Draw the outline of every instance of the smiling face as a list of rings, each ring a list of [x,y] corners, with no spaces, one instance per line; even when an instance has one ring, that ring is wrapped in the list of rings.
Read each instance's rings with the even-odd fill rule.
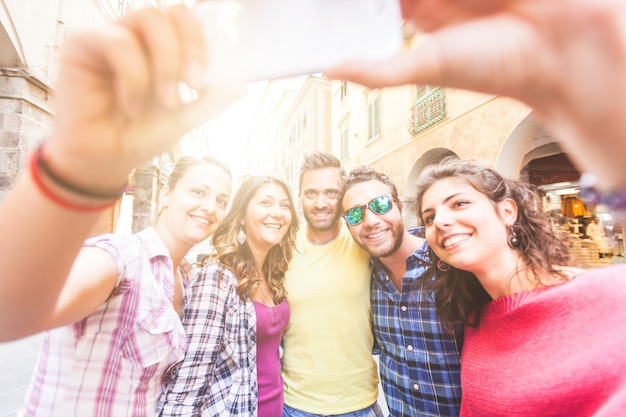
[[[422,221],[426,228],[426,238],[430,246],[443,261],[459,269],[471,272],[478,276],[484,274],[494,263],[506,258],[505,254],[513,250],[507,246],[508,226],[514,223],[517,214],[516,205],[508,198],[496,204],[482,193],[478,191],[463,178],[448,177],[437,181],[423,194],[421,212]]]
[[[231,177],[219,166],[207,163],[203,163],[188,168],[184,174],[176,183],[173,189],[165,186],[161,195],[161,203],[164,208],[155,226],[176,241],[183,242],[190,247],[211,236],[224,219],[231,192]]]
[[[400,205],[394,200],[391,208],[387,213],[380,215],[376,214],[369,209],[365,209],[362,222],[356,225],[348,227],[355,241],[365,250],[375,257],[383,258],[392,255],[401,247],[404,231],[404,224]],[[389,186],[377,180],[371,180],[352,185],[345,193],[342,202],[342,210],[345,211],[351,208],[366,205],[375,198],[392,192]]]
[[[299,195],[304,217],[310,228],[316,230],[323,231],[331,229],[336,225],[340,217],[339,203],[338,199],[340,192],[341,173],[339,168],[330,167],[326,168],[305,171],[302,177],[300,195]]]
[[[290,198],[282,187],[275,183],[267,183],[260,187],[249,202],[246,209],[245,215],[242,221],[247,238],[246,242],[253,252],[265,255],[274,246],[280,243],[280,242],[286,234],[292,221],[292,207]]]

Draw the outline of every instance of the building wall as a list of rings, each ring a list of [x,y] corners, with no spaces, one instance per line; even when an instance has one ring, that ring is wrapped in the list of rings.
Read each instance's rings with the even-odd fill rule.
[[[408,227],[418,225],[418,220],[413,208],[415,180],[425,166],[439,161],[447,155],[454,155],[495,168],[507,176],[529,175],[526,168],[531,160],[563,153],[558,141],[548,133],[526,105],[512,99],[457,89],[443,89],[444,118],[416,133],[413,127],[414,110],[418,88],[412,85],[380,89],[371,89],[355,84],[333,81],[328,84],[316,84],[322,92],[328,85],[331,141],[327,143],[323,132],[310,131],[316,138],[298,136],[296,153],[282,142],[262,141],[262,132],[256,132],[255,141],[260,142],[272,153],[281,156],[268,172],[290,179],[299,169],[302,153],[309,149],[324,149],[340,157],[347,171],[360,164],[372,166],[388,175],[396,182],[400,197],[405,205],[405,219]],[[258,113],[263,115],[264,121],[258,127],[259,131],[279,120],[288,122],[279,129],[272,128],[272,135],[287,137],[288,126],[293,126],[292,115],[302,114],[302,103],[295,100],[284,100],[270,111],[262,101]],[[379,97],[381,135],[368,139],[369,122],[372,118],[367,106]],[[311,97],[310,88],[303,85],[295,97]],[[272,95],[279,95],[280,83],[275,83]],[[319,120],[324,119],[307,113],[307,118]],[[322,106],[316,111],[327,112],[329,107]],[[258,153],[252,153],[252,159],[257,159]]]
[[[109,22],[123,12],[148,5],[179,3],[181,1],[145,0],[129,0],[122,2],[115,0],[0,0],[0,202],[8,194],[18,180],[26,172],[27,156],[49,135],[54,115],[53,110],[54,83],[57,77],[59,52],[69,32],[80,29],[91,29]],[[147,202],[134,202],[142,212],[134,214],[142,221],[132,228],[142,227],[154,220],[158,183],[139,181],[138,185],[153,184],[151,189],[138,191],[141,195],[151,199]],[[93,230],[93,234],[114,231],[119,211],[119,205],[103,214],[103,219]],[[158,165],[149,165],[148,170],[158,169]]]

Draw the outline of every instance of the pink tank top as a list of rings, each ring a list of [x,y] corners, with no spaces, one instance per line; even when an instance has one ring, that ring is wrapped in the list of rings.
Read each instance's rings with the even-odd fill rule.
[[[283,380],[280,373],[280,344],[290,317],[290,309],[285,299],[281,304],[271,307],[255,301],[254,305],[257,318],[257,370],[258,392],[258,417],[279,417],[283,415],[284,398],[283,393]]]

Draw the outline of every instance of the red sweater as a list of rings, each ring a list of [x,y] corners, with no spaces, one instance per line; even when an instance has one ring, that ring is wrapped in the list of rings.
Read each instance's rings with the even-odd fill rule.
[[[461,417],[494,416],[520,417],[555,416],[571,417],[594,416],[626,416],[626,265],[591,270],[561,285],[514,294],[494,301],[485,308],[478,328],[466,328],[461,364],[462,401]]]

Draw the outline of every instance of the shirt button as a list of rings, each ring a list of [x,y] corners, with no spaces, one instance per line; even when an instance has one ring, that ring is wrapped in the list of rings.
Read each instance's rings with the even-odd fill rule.
[[[415,390],[419,390],[419,385],[417,384],[413,384],[413,389]]]
[[[407,307],[406,306],[402,306],[401,309],[403,311],[407,311]]]
[[[413,346],[412,345],[408,345],[407,348],[410,352],[411,351],[413,350]]]

